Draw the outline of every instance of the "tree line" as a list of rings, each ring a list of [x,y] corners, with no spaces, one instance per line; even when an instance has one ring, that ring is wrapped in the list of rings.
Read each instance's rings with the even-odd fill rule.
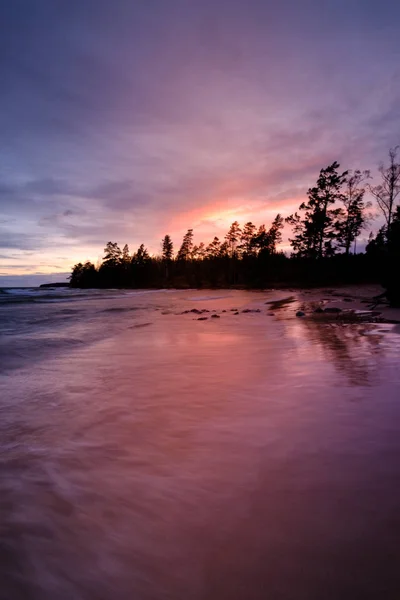
[[[400,304],[400,207],[397,203],[400,192],[400,164],[397,159],[398,151],[397,147],[389,151],[389,164],[379,166],[380,183],[372,186],[370,171],[342,171],[336,161],[321,170],[314,186],[308,189],[307,198],[295,213],[285,218],[278,214],[268,228],[263,224],[258,226],[248,221],[242,228],[236,220],[221,241],[217,236],[208,243],[194,244],[194,229],[188,229],[176,253],[170,234],[162,239],[160,254],[151,256],[143,243],[132,254],[127,244],[121,249],[116,242],[107,242],[101,264],[97,266],[90,262],[75,264],[69,281],[72,287],[219,287],[240,286],[257,288],[275,285],[315,285],[375,281],[380,281],[386,288],[391,304]],[[384,224],[374,236],[371,232],[365,253],[357,253],[356,244],[361,232],[367,228],[373,219],[373,203],[364,198],[369,191],[377,209],[382,213]],[[285,223],[291,226],[292,233],[289,239],[292,250],[290,258],[279,250]]]

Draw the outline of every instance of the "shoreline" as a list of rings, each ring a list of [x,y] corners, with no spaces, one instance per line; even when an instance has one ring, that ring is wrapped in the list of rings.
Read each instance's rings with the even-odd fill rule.
[[[326,320],[346,323],[351,322],[360,322],[379,323],[400,324],[400,308],[391,307],[386,299],[380,296],[386,290],[378,285],[366,284],[362,285],[349,285],[296,290],[299,295],[299,299],[304,305],[305,317],[311,317],[316,320],[321,321]]]

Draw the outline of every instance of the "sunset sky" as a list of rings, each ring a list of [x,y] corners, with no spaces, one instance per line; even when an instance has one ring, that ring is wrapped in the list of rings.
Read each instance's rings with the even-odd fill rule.
[[[344,169],[375,169],[390,147],[400,143],[400,3],[384,0],[2,0],[0,14],[0,284],[43,282],[54,276],[61,281],[74,263],[88,259],[97,262],[107,241],[127,242],[133,251],[144,241],[151,252],[159,252],[161,238],[168,232],[177,247],[188,226],[194,229],[196,242],[222,237],[233,220],[268,224],[279,210],[284,216],[295,210],[322,167],[337,159]],[[18,279],[13,276],[42,274]]]

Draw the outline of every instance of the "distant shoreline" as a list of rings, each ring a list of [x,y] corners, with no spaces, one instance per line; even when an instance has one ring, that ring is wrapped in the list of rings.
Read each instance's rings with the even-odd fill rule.
[[[39,285],[39,288],[55,288],[70,287],[70,284],[67,282],[57,282],[53,283],[46,283]]]

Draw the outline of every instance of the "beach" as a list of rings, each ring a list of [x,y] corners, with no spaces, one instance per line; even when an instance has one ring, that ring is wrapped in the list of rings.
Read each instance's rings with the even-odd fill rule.
[[[292,600],[397,599],[400,593],[398,504],[400,500],[398,419],[399,413],[400,310],[368,302],[382,290],[371,286],[334,289],[244,291],[240,290],[5,290],[0,301],[0,498],[1,520],[0,557],[0,600],[72,600],[245,599]]]

